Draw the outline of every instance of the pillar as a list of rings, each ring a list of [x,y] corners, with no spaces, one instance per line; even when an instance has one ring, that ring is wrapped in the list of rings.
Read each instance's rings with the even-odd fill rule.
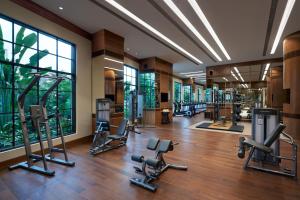
[[[300,31],[287,36],[284,40],[283,45],[283,53],[284,57],[283,68],[283,89],[285,89],[289,97],[286,103],[283,104],[283,123],[287,126],[286,131],[288,134],[292,135],[295,139],[300,140]]]

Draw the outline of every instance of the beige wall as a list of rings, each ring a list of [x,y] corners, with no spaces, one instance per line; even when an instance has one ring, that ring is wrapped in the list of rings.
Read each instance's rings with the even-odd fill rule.
[[[91,89],[91,42],[87,39],[80,36],[68,30],[63,27],[56,24],[31,12],[7,0],[1,0],[0,12],[12,18],[20,21],[42,30],[62,38],[75,44],[77,48],[77,65],[76,90],[76,133],[66,137],[66,141],[69,141],[83,137],[91,134]],[[25,154],[24,147],[0,153],[0,162],[6,160],[14,158]],[[39,149],[37,144],[32,145],[33,151]],[[54,144],[56,144],[60,141],[56,140],[55,139]]]
[[[93,58],[92,61],[92,112],[95,113],[96,109],[96,99],[105,97],[105,88],[104,65],[105,61],[104,60],[104,56],[102,55],[103,56],[98,56]]]

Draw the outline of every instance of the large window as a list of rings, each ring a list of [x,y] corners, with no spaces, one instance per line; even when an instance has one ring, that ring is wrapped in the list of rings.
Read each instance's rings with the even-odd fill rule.
[[[181,88],[182,84],[178,82],[174,82],[174,101],[177,102],[181,102]]]
[[[127,118],[129,113],[128,106],[128,100],[130,92],[134,92],[135,95],[137,91],[137,70],[133,68],[126,65],[124,65],[124,114],[125,118]]]
[[[198,89],[198,102],[203,102],[203,97],[202,99],[203,95],[203,90],[200,86]]]
[[[19,111],[17,105],[17,97],[26,87],[32,79],[32,73],[38,72],[42,74],[46,74],[56,76],[67,76],[73,80],[64,80],[49,97],[47,105],[49,115],[57,109],[59,109],[62,116],[62,125],[66,135],[75,132],[75,46],[68,42],[10,18],[0,15],[0,151],[15,148],[23,145],[23,138],[19,116]],[[29,105],[38,103],[39,99],[54,81],[54,80],[41,79],[40,81],[26,97],[25,106],[25,113],[29,116]],[[58,137],[58,131],[57,120],[54,118],[49,121],[53,137]],[[32,127],[31,122],[28,122],[30,141],[36,143],[37,135]]]
[[[185,103],[190,103],[191,101],[192,93],[191,95],[192,90],[191,89],[191,85],[184,85],[183,88],[184,99],[183,99]]]
[[[140,92],[143,94],[144,98],[144,107],[147,108],[155,108],[156,104],[155,84],[155,73],[151,73],[153,72],[149,73],[141,73],[140,76]]]

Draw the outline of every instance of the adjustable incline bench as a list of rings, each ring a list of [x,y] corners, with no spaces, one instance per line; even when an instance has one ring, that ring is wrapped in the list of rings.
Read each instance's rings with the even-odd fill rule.
[[[249,138],[241,137],[240,140],[240,147],[238,153],[238,157],[242,159],[245,157],[245,151],[250,150],[248,157],[244,165],[244,169],[250,168],[266,172],[278,174],[293,177],[297,177],[297,146],[293,138],[289,135],[283,131],[286,126],[282,124],[278,124],[274,129],[270,135],[264,142],[263,144],[257,142]],[[291,157],[279,156],[274,155],[272,144],[278,140],[285,142],[291,145],[292,151]],[[270,164],[270,162],[267,162],[267,157],[270,157],[272,161],[275,161],[275,163],[279,163],[275,167],[280,167],[279,164],[282,160],[287,160],[291,162],[291,169],[278,169],[278,170],[273,167],[268,169],[264,164]],[[255,160],[255,153],[264,155],[263,159]],[[251,158],[254,161],[258,162],[259,165],[251,165],[250,162]],[[282,135],[285,139],[280,139],[280,135]]]

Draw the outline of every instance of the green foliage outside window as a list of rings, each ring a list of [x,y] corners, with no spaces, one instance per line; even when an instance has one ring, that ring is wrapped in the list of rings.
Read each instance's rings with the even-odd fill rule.
[[[32,73],[40,72],[41,74],[54,75],[72,76],[71,71],[73,60],[71,57],[67,63],[66,61],[59,63],[65,67],[58,72],[58,65],[57,60],[64,57],[64,53],[60,55],[57,52],[57,44],[63,42],[53,36],[49,36],[39,31],[25,25],[21,25],[13,20],[0,16],[0,151],[23,145],[23,138],[19,116],[17,102],[17,98],[30,82],[33,76]],[[66,135],[72,133],[72,81],[68,80],[64,80],[54,92],[50,96],[47,103],[48,113],[54,112],[58,107],[62,114],[62,125]],[[44,93],[55,80],[41,79],[40,81],[27,96],[25,102],[25,113],[29,116],[29,105],[38,103],[38,97],[41,97]],[[36,142],[37,136],[30,121],[28,123],[30,142]],[[49,121],[53,137],[58,137],[56,119],[53,119]],[[73,49],[72,45],[65,43]],[[70,61],[70,65],[66,64]]]
[[[156,107],[156,102],[155,85],[155,73],[144,73],[140,74],[140,92],[143,94],[144,98],[144,108],[146,108],[151,109]]]
[[[175,82],[174,85],[174,101],[177,102],[181,102],[181,88],[182,84],[178,82]]]
[[[192,94],[191,93],[191,85],[184,85],[183,88],[183,93],[184,97],[183,101],[186,103],[190,103],[191,101]]]
[[[128,118],[129,114],[128,105],[130,103],[129,96],[130,92],[132,92],[132,91],[136,93],[137,91],[136,80],[137,74],[137,70],[128,66],[124,66],[124,117],[127,118]]]

